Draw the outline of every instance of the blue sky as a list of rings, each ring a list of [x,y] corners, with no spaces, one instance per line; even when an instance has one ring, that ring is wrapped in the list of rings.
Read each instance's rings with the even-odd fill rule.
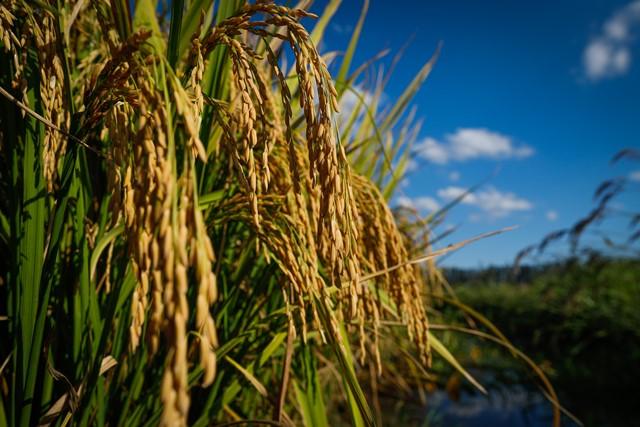
[[[509,225],[518,225],[519,229],[469,246],[442,261],[446,265],[474,267],[511,262],[516,252],[552,231],[570,225],[593,207],[592,193],[602,180],[616,176],[633,176],[639,181],[640,162],[622,162],[612,167],[608,160],[619,150],[627,147],[640,148],[640,1],[581,1],[512,2],[372,0],[355,60],[359,65],[387,47],[396,52],[409,43],[385,91],[388,100],[398,96],[442,40],[443,48],[439,61],[415,100],[423,126],[416,145],[416,169],[411,172],[399,198],[394,202],[412,203],[426,213],[460,191],[490,178],[487,183],[449,214],[445,225],[459,227],[446,244]],[[344,50],[359,15],[362,1],[344,1],[335,17],[323,46],[325,50]],[[637,186],[618,202],[618,207],[638,210]],[[623,236],[626,230],[619,220],[608,227],[615,236]],[[312,10],[322,12],[324,1],[313,5]],[[390,62],[393,53],[380,63]]]

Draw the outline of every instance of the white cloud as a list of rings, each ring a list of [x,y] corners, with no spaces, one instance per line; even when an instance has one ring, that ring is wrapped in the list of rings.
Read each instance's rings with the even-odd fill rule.
[[[340,111],[339,115],[345,122],[349,120],[353,112],[359,107],[358,117],[364,115],[365,107],[373,101],[374,95],[370,92],[359,86],[355,86],[350,90],[345,91],[339,102]]]
[[[429,212],[438,210],[440,207],[439,203],[434,199],[430,197],[418,197],[414,199],[414,204],[419,210],[424,211],[429,211]]]
[[[607,77],[613,77],[625,74],[629,70],[630,58],[629,48],[622,46],[618,46],[605,40],[594,40],[585,48],[584,57],[585,72],[590,79],[597,80]]]
[[[548,221],[553,222],[557,220],[558,218],[558,213],[554,210],[550,210],[546,212],[545,216]]]
[[[488,187],[487,189],[473,193],[466,194],[462,199],[461,203],[479,208],[486,213],[495,218],[505,217],[513,212],[530,210],[534,207],[531,202],[510,192],[502,192],[493,187]],[[442,189],[437,193],[439,197],[447,201],[453,200],[462,196],[467,190],[463,188],[454,186],[450,186]]]
[[[404,196],[398,196],[396,201],[398,206],[403,207],[411,207],[413,206],[412,199],[408,197]]]
[[[406,164],[405,168],[405,172],[414,172],[418,170],[419,169],[419,165],[417,161],[412,158],[409,158]]]
[[[433,138],[428,137],[417,143],[414,149],[420,157],[424,158],[434,163],[442,164],[446,164],[449,160],[450,156],[446,147]]]
[[[635,0],[617,11],[603,24],[601,33],[594,37],[585,48],[583,54],[583,62],[585,75],[593,82],[605,78],[610,78],[626,74],[631,64],[631,52],[630,47],[633,40],[632,32],[640,23],[640,0]]]
[[[449,179],[454,182],[458,181],[460,179],[461,175],[458,171],[453,171],[449,173]]]
[[[399,196],[396,203],[400,206],[415,209],[421,212],[429,213],[437,210],[440,208],[440,204],[433,198],[425,196],[411,198],[404,196]]]
[[[462,161],[481,158],[499,159],[512,158],[524,158],[532,155],[534,151],[531,147],[525,145],[515,146],[511,138],[500,133],[481,128],[461,128],[452,134],[447,134],[442,142],[430,137],[425,138],[416,145],[415,150],[420,157],[437,164],[445,164],[451,161]]]
[[[629,175],[629,180],[632,181],[636,182],[640,182],[640,170],[635,170],[637,171],[632,171]]]
[[[458,198],[464,194],[468,190],[460,187],[451,186],[440,190],[437,193],[439,197],[448,201]],[[475,200],[475,195],[472,193],[468,193],[464,200]]]

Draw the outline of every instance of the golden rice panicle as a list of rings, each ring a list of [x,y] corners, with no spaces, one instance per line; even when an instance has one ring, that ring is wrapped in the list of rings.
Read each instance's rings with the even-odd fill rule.
[[[263,63],[257,64],[252,62],[251,66],[256,77],[256,86],[259,92],[261,101],[258,105],[259,111],[259,126],[257,130],[258,135],[257,153],[256,157],[258,177],[258,186],[259,192],[268,192],[271,179],[271,174],[269,164],[269,160],[276,143],[282,143],[282,120],[279,115],[280,111],[275,99],[272,87],[266,83],[272,80],[269,68]],[[257,61],[261,59],[256,57]]]
[[[13,31],[13,28],[15,17],[12,11],[15,5],[15,1],[8,1],[8,2],[0,4],[0,41],[2,42],[4,51],[8,54],[12,49],[13,43],[18,41]]]
[[[188,191],[183,191],[181,196],[177,196],[179,189],[184,187],[184,176],[177,184],[166,132],[167,112],[163,97],[148,74],[142,70],[136,76],[138,114],[133,141],[131,167],[127,167],[124,182],[124,219],[138,282],[132,299],[130,337],[131,349],[135,350],[139,344],[149,308],[149,292],[151,292],[151,305],[146,337],[152,355],[158,350],[162,332],[166,339],[169,351],[163,377],[161,395],[163,403],[162,425],[186,425],[189,403],[187,376],[187,323],[189,310],[187,298],[188,269],[190,265],[188,250],[191,220],[189,214],[193,209],[193,202]]]
[[[239,127],[247,129],[241,139],[237,157],[247,166],[248,176],[240,179],[249,185],[250,201],[256,222],[257,204],[253,150],[255,146],[253,132],[247,128],[255,123],[256,108],[251,101],[255,97],[257,106],[262,105],[256,86],[260,80],[258,73],[252,71],[252,61],[256,60],[255,53],[233,37],[245,32],[264,37],[272,35],[288,41],[294,53],[299,87],[298,97],[305,116],[309,167],[308,172],[318,190],[315,194],[320,198],[317,230],[318,240],[327,246],[327,257],[333,281],[340,281],[344,275],[349,283],[357,282],[359,268],[353,263],[348,263],[356,236],[356,229],[351,223],[357,215],[350,199],[350,192],[342,181],[348,165],[343,149],[336,144],[331,115],[337,110],[337,94],[325,65],[304,27],[298,22],[301,18],[313,15],[301,10],[277,6],[270,1],[259,1],[253,4],[246,4],[237,15],[222,21],[203,38],[203,52],[210,52],[216,45],[223,44],[229,47],[240,113]],[[291,95],[286,87],[275,57],[267,47],[267,59],[280,83],[285,112],[284,117],[288,142],[292,146],[289,120]],[[288,29],[286,34],[267,32],[265,26]],[[289,148],[290,166],[296,176],[294,156]],[[263,20],[252,20],[255,15],[263,15]],[[299,192],[297,179],[293,188]]]
[[[407,326],[407,332],[416,345],[420,359],[426,366],[430,366],[430,350],[427,338],[428,321],[423,304],[422,291],[424,285],[421,272],[416,266],[408,265],[409,257],[403,237],[396,224],[394,216],[376,186],[366,178],[355,175],[353,177],[355,197],[362,220],[360,224],[360,234],[361,250],[359,254],[360,262],[368,272],[386,271],[391,266],[402,265],[401,267],[376,277],[373,286],[379,287],[390,295],[402,320]],[[367,316],[373,317],[374,330],[377,328],[380,311],[380,301],[373,300],[373,292],[363,292]],[[376,348],[376,358],[380,357]]]
[[[102,34],[107,43],[112,56],[116,56],[116,53],[122,41],[118,34],[117,28],[112,18],[111,8],[112,6],[108,0],[96,0],[91,2],[92,5],[97,14],[97,22],[102,30]]]
[[[266,82],[269,78],[259,64],[261,59],[253,49],[243,42],[227,36],[223,35],[220,40],[229,47],[232,68],[233,82],[233,103],[238,104],[239,108],[233,108],[232,124],[239,136],[240,146],[236,148],[247,175],[246,180],[248,184],[250,202],[255,224],[259,227],[258,209],[257,202],[259,193],[268,189],[270,179],[269,162],[269,157],[277,132],[275,126],[278,121],[274,116],[274,108],[272,96]]]
[[[21,92],[21,101],[26,105],[30,105],[27,96],[27,80],[24,72],[30,44],[34,47],[38,57],[40,87],[39,91],[43,117],[57,128],[65,130],[70,126],[70,115],[64,103],[64,73],[62,60],[58,52],[59,38],[56,17],[49,11],[42,11],[37,17],[28,4],[21,4],[13,0],[9,0],[0,5],[0,41],[5,52],[11,55],[14,74],[11,85],[14,90]],[[50,126],[45,126],[44,131],[42,169],[48,192],[55,190],[58,174],[58,162],[66,150],[66,136]],[[17,38],[14,25],[20,25]],[[21,114],[26,115],[24,109]],[[18,21],[16,15],[21,17]]]
[[[43,116],[57,127],[65,129],[69,126],[70,117],[64,105],[63,89],[64,83],[64,75],[61,59],[57,52],[58,36],[54,18],[50,12],[44,12],[38,26],[34,26],[35,43],[37,48],[40,68],[40,95],[42,104]],[[48,192],[52,192],[57,184],[59,159],[63,156],[66,150],[66,138],[62,133],[47,126],[45,130],[43,145],[43,170]]]
[[[107,169],[107,190],[111,197],[109,204],[111,215],[111,225],[114,226],[119,223],[124,207],[124,188],[131,188],[131,166],[128,160],[128,145],[132,137],[128,119],[133,113],[130,104],[121,103],[114,106],[105,117],[105,128],[108,132],[110,143],[108,155],[112,161],[111,165]],[[123,170],[125,170],[124,175],[128,176],[129,182],[125,185],[124,181]],[[129,216],[133,214],[129,211]]]
[[[21,93],[21,100],[25,105],[29,104],[27,96],[27,81],[24,75],[24,71],[27,58],[27,44],[31,42],[33,29],[32,20],[27,19],[22,25],[16,17],[24,8],[14,0],[9,0],[0,4],[0,41],[2,41],[4,51],[11,55],[11,60],[14,70],[14,74],[11,83],[12,89]],[[18,24],[23,26],[20,28],[15,28]],[[23,118],[26,113],[22,111]]]
[[[314,302],[315,297],[320,299],[324,293],[324,284],[317,267],[318,261],[312,223],[310,219],[305,194],[292,192],[293,181],[287,158],[287,146],[276,143],[274,147],[274,155],[270,157],[270,167],[272,174],[270,193],[277,196],[278,203],[274,205],[266,200],[261,203],[262,228],[256,231],[266,251],[278,265],[284,277],[285,284],[282,288],[288,316],[293,323],[297,319],[303,340],[307,339],[308,325],[307,314],[311,315],[314,330],[324,334]],[[304,150],[302,145],[296,147],[296,159],[300,162],[299,169],[306,170]],[[284,138],[279,134],[279,142]]]
[[[257,170],[254,151],[258,141],[256,127],[258,114],[254,99],[257,104],[261,102],[260,94],[255,87],[254,78],[250,64],[251,59],[244,45],[234,39],[223,35],[222,40],[231,48],[229,50],[234,78],[235,102],[239,104],[232,122],[236,134],[240,135],[239,140],[234,142],[238,145],[236,149],[247,175],[249,198],[255,225],[259,227],[258,204],[257,197],[258,185]]]
[[[11,54],[13,64],[16,74],[13,79],[12,86],[15,90],[17,87],[17,81],[21,79],[22,62],[21,59],[25,54],[19,54],[18,48],[24,47],[24,35],[27,31],[20,32],[21,38],[16,37],[14,26],[16,25],[16,15],[17,2],[14,0],[9,0],[0,4],[0,40],[3,49],[7,54]]]
[[[113,186],[122,185],[122,210],[135,272],[138,280],[131,302],[130,344],[133,351],[139,345],[143,328],[146,322],[146,337],[152,356],[158,349],[163,336],[169,349],[162,384],[161,397],[163,404],[162,425],[185,425],[189,409],[187,339],[189,308],[187,296],[189,270],[194,270],[198,285],[196,308],[196,327],[200,341],[200,362],[204,370],[203,385],[210,385],[215,377],[217,336],[210,308],[216,298],[216,285],[212,265],[214,254],[201,213],[196,206],[193,182],[195,155],[202,159],[199,138],[198,105],[190,98],[177,80],[173,80],[174,99],[177,111],[186,131],[184,166],[179,179],[175,164],[175,151],[168,143],[167,124],[169,119],[164,97],[146,69],[136,67],[135,79],[136,97],[135,132],[131,132],[123,113],[125,107],[117,104],[105,119],[114,142],[110,148],[111,157],[121,162],[125,177],[121,181],[115,173]],[[131,152],[131,158],[120,159],[119,154]],[[111,68],[116,71],[120,65],[112,64]],[[127,141],[132,141],[132,147],[127,147]]]
[[[218,345],[217,335],[214,320],[210,310],[212,305],[217,300],[217,288],[215,274],[212,272],[211,265],[214,259],[213,250],[209,238],[200,234],[204,231],[201,219],[196,218],[196,221],[201,224],[196,228],[196,235],[194,243],[198,249],[196,251],[196,276],[199,283],[198,288],[196,311],[196,328],[199,333],[200,345],[200,362],[204,372],[202,383],[205,387],[211,385],[215,377],[216,369],[216,358],[215,349]],[[196,210],[196,217],[200,215],[198,210]]]
[[[204,108],[204,98],[201,85],[205,69],[205,63],[202,51],[202,47],[200,39],[195,36],[201,33],[202,20],[201,18],[200,26],[196,31],[192,39],[191,48],[189,54],[189,58],[188,62],[192,68],[189,77],[189,84],[194,111],[197,121],[197,127],[199,130],[202,119],[202,115]]]
[[[115,55],[105,62],[100,71],[86,87],[84,95],[84,109],[82,119],[87,133],[102,122],[109,132],[107,186],[113,194],[110,205],[113,226],[123,217],[129,247],[138,284],[134,291],[131,303],[130,347],[132,351],[138,347],[149,304],[150,281],[153,287],[161,286],[153,272],[158,263],[161,234],[155,232],[162,216],[162,210],[170,205],[171,167],[166,155],[167,149],[165,129],[166,115],[161,98],[151,86],[150,79],[135,56],[138,49],[149,33],[136,33],[122,45],[112,48]],[[139,107],[137,118],[132,114],[134,105]],[[130,120],[136,130],[131,127]]]
[[[189,196],[188,187],[180,197],[177,214],[174,220],[174,279],[172,288],[165,289],[164,297],[165,315],[168,320],[166,335],[170,350],[163,377],[163,385],[161,395],[163,411],[160,425],[186,425],[190,401],[188,389],[187,326],[189,309],[187,297],[189,257],[187,249],[190,238],[189,231],[189,213],[192,208],[193,201]],[[184,175],[180,180],[179,186],[184,188],[187,179]]]
[[[209,385],[214,381],[216,370],[216,358],[215,349],[218,345],[217,334],[213,317],[210,310],[212,305],[217,299],[217,290],[216,277],[212,269],[212,264],[215,260],[214,250],[206,229],[201,211],[192,203],[190,214],[193,220],[188,223],[192,225],[191,236],[191,265],[195,267],[198,289],[196,305],[196,329],[199,334],[200,350],[200,363],[204,372],[202,383],[204,387]],[[199,133],[204,103],[201,84],[205,67],[204,59],[202,53],[200,39],[194,35],[192,40],[189,63],[192,67],[189,80],[193,113],[196,119],[195,127]],[[195,201],[193,167],[193,159],[190,158],[184,174],[188,177],[187,186],[187,191],[191,199]],[[192,155],[200,151],[192,149]],[[194,33],[200,35],[200,29]]]
[[[287,143],[288,149],[289,168],[292,175],[292,181],[294,192],[299,194],[301,192],[299,179],[300,175],[298,168],[298,164],[294,138],[290,122],[292,116],[291,99],[292,97],[285,77],[280,67],[279,68],[277,57],[267,44],[266,49],[267,59],[273,73],[279,84],[281,99],[281,107],[283,111],[284,136]],[[269,159],[264,159],[265,163]]]
[[[84,55],[72,56],[67,60],[74,71],[75,77],[72,83],[73,90],[74,104],[80,106],[80,109],[86,109],[84,102],[84,95],[88,93],[88,89],[93,86],[98,79],[100,72],[104,69],[107,62],[111,57],[111,53],[116,51],[115,46],[112,50],[107,43],[102,42],[106,36],[102,33],[107,27],[106,23],[98,18],[98,14],[95,7],[88,5],[77,16],[73,23],[70,37],[73,37],[79,45],[87,47],[88,52]],[[123,88],[122,84],[118,88]],[[97,3],[92,2],[93,6]]]
[[[265,181],[258,173],[255,151],[258,141],[259,122],[265,123],[265,111],[262,105],[265,85],[253,62],[258,56],[250,47],[229,35],[236,35],[238,28],[233,26],[237,19],[231,18],[213,29],[204,39],[202,46],[204,54],[208,54],[215,46],[221,44],[227,46],[232,69],[233,85],[232,107],[229,122],[232,138],[226,138],[225,145],[230,152],[249,198],[254,224],[259,228],[260,222],[258,211],[258,184]]]
[[[207,162],[207,155],[204,146],[201,141],[199,135],[201,119],[202,105],[202,101],[196,99],[194,103],[189,97],[187,93],[176,76],[171,77],[172,87],[172,91],[177,112],[181,116],[184,127],[189,138],[186,144],[192,152],[200,158],[203,162]],[[199,88],[199,81],[197,85]]]
[[[213,247],[205,226],[201,211],[195,206],[194,189],[194,177],[192,177],[192,165],[186,169],[184,182],[185,186],[183,200],[188,200],[189,204],[187,213],[188,217],[187,221],[191,252],[189,262],[195,271],[195,276],[198,286],[196,301],[196,325],[200,346],[200,363],[204,372],[202,383],[205,387],[211,385],[214,379],[216,370],[216,357],[215,350],[218,346],[218,342],[214,319],[211,313],[211,307],[217,298],[217,290],[216,277],[212,268],[215,257]],[[188,163],[193,165],[193,159],[188,159]]]
[[[285,36],[294,54],[297,75],[299,82],[299,99],[306,121],[306,137],[309,161],[309,172],[315,185],[319,187],[320,207],[318,234],[328,233],[324,240],[329,244],[329,258],[333,280],[338,279],[343,275],[351,276],[351,271],[345,268],[345,261],[349,256],[350,245],[345,245],[345,239],[350,237],[344,233],[349,227],[349,216],[346,211],[349,193],[344,191],[341,175],[348,166],[346,159],[336,143],[332,122],[332,113],[337,110],[336,92],[325,64],[314,46],[306,29],[298,22],[300,18],[313,15],[298,9],[290,9],[274,5],[270,2],[262,1],[247,7],[247,13],[266,13],[264,24],[287,28],[288,32]],[[256,28],[249,23],[249,30],[261,35],[261,28]],[[275,60],[272,56],[269,60],[273,68],[278,68]],[[288,91],[283,90],[284,103],[286,108]]]
[[[152,210],[154,205],[152,196],[159,193],[160,180],[163,174],[157,161],[158,158],[154,141],[163,131],[163,125],[155,116],[154,111],[162,108],[159,101],[146,81],[139,79],[138,83],[141,84],[140,97],[140,114],[137,124],[137,133],[134,137],[133,156],[132,166],[126,169],[125,184],[125,224],[129,236],[134,237],[128,241],[133,256],[133,263],[138,281],[132,300],[132,323],[130,329],[130,341],[132,350],[136,349],[139,343],[148,305],[149,279],[153,267],[152,240],[156,239],[154,216]]]
[[[131,350],[135,350],[139,344],[149,305],[149,291],[153,297],[152,304],[151,321],[147,329],[147,336],[152,354],[157,349],[163,303],[161,296],[165,280],[171,280],[173,269],[167,269],[166,263],[173,256],[170,218],[174,185],[173,170],[169,157],[165,127],[167,117],[162,98],[153,87],[153,83],[147,74],[140,72],[136,77],[138,115],[134,120],[136,131],[132,132],[129,127],[127,116],[133,109],[125,103],[115,105],[107,115],[105,123],[109,130],[112,142],[109,148],[109,156],[115,163],[110,166],[115,169],[108,174],[108,185],[116,189],[119,185],[122,189],[114,192],[112,209],[117,209],[121,205],[122,213],[135,273],[138,280],[132,299],[131,311],[130,342]],[[112,210],[112,221],[121,214]],[[117,69],[120,65],[114,64],[110,68]],[[130,84],[125,80],[123,85]]]

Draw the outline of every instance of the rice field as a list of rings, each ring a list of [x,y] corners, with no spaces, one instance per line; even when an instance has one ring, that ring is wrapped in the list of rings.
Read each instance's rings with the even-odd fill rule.
[[[355,83],[367,65],[352,64],[366,8],[354,30],[345,56],[320,55],[317,47],[340,1],[330,1],[321,16],[270,1],[174,0],[164,12],[151,0],[6,1],[0,4],[0,338],[0,426],[133,425],[377,425],[381,417],[375,382],[393,376],[393,365],[409,364],[421,383],[432,381],[432,359],[452,366],[472,384],[483,389],[430,329],[428,313],[444,301],[466,311],[466,307],[446,296],[446,283],[433,258],[466,243],[434,252],[429,242],[429,221],[390,209],[389,203],[408,163],[411,143],[419,127],[408,110],[412,98],[436,62],[437,48],[394,104],[381,111],[382,86],[373,89],[374,100],[337,115],[344,95],[358,93]],[[542,372],[538,372],[549,392],[557,425],[560,411],[553,389]],[[487,322],[488,335],[517,353],[504,337]]]

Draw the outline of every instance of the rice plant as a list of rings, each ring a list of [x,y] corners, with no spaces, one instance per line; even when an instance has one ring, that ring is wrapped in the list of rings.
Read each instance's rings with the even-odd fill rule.
[[[375,85],[373,102],[365,106],[356,83],[364,67],[351,68],[367,4],[333,78],[325,64],[333,55],[321,55],[316,48],[340,2],[331,0],[310,33],[307,28],[317,17],[301,8],[280,6],[271,1],[172,0],[166,7],[153,0],[94,0],[88,1],[6,0],[0,6],[0,342],[0,426],[61,425],[327,425],[339,418],[333,402],[343,401],[352,425],[376,425],[376,418],[361,386],[362,372],[382,372],[380,332],[387,323],[401,324],[412,346],[411,359],[424,370],[431,364],[431,348],[475,383],[429,329],[426,304],[429,284],[444,281],[431,260],[459,245],[432,253],[423,221],[418,221],[425,239],[419,246],[401,228],[388,204],[408,162],[409,147],[419,128],[406,108],[435,63],[433,55],[393,106],[381,106],[382,84]],[[348,93],[361,98],[353,111],[337,116],[341,100]],[[320,364],[335,373],[328,382],[319,372]]]
[[[0,116],[1,129],[2,253],[2,361],[0,425],[119,425],[123,424],[206,425],[216,420],[257,418],[293,424],[291,378],[303,417],[317,423],[327,418],[313,373],[317,348],[332,350],[355,423],[375,423],[355,374],[356,360],[381,368],[377,330],[390,303],[405,325],[423,365],[431,360],[420,269],[408,263],[408,251],[379,185],[352,165],[334,121],[340,97],[348,88],[349,57],[343,61],[337,87],[315,46],[327,23],[323,18],[311,35],[300,21],[314,16],[301,9],[280,6],[268,1],[226,1],[215,7],[212,1],[173,1],[167,26],[154,1],[94,1],[60,2],[11,0],[0,5],[2,52]],[[382,130],[388,132],[406,106],[400,106]],[[378,142],[361,143],[353,152],[364,152]],[[295,64],[288,70],[282,66],[287,58]]]

